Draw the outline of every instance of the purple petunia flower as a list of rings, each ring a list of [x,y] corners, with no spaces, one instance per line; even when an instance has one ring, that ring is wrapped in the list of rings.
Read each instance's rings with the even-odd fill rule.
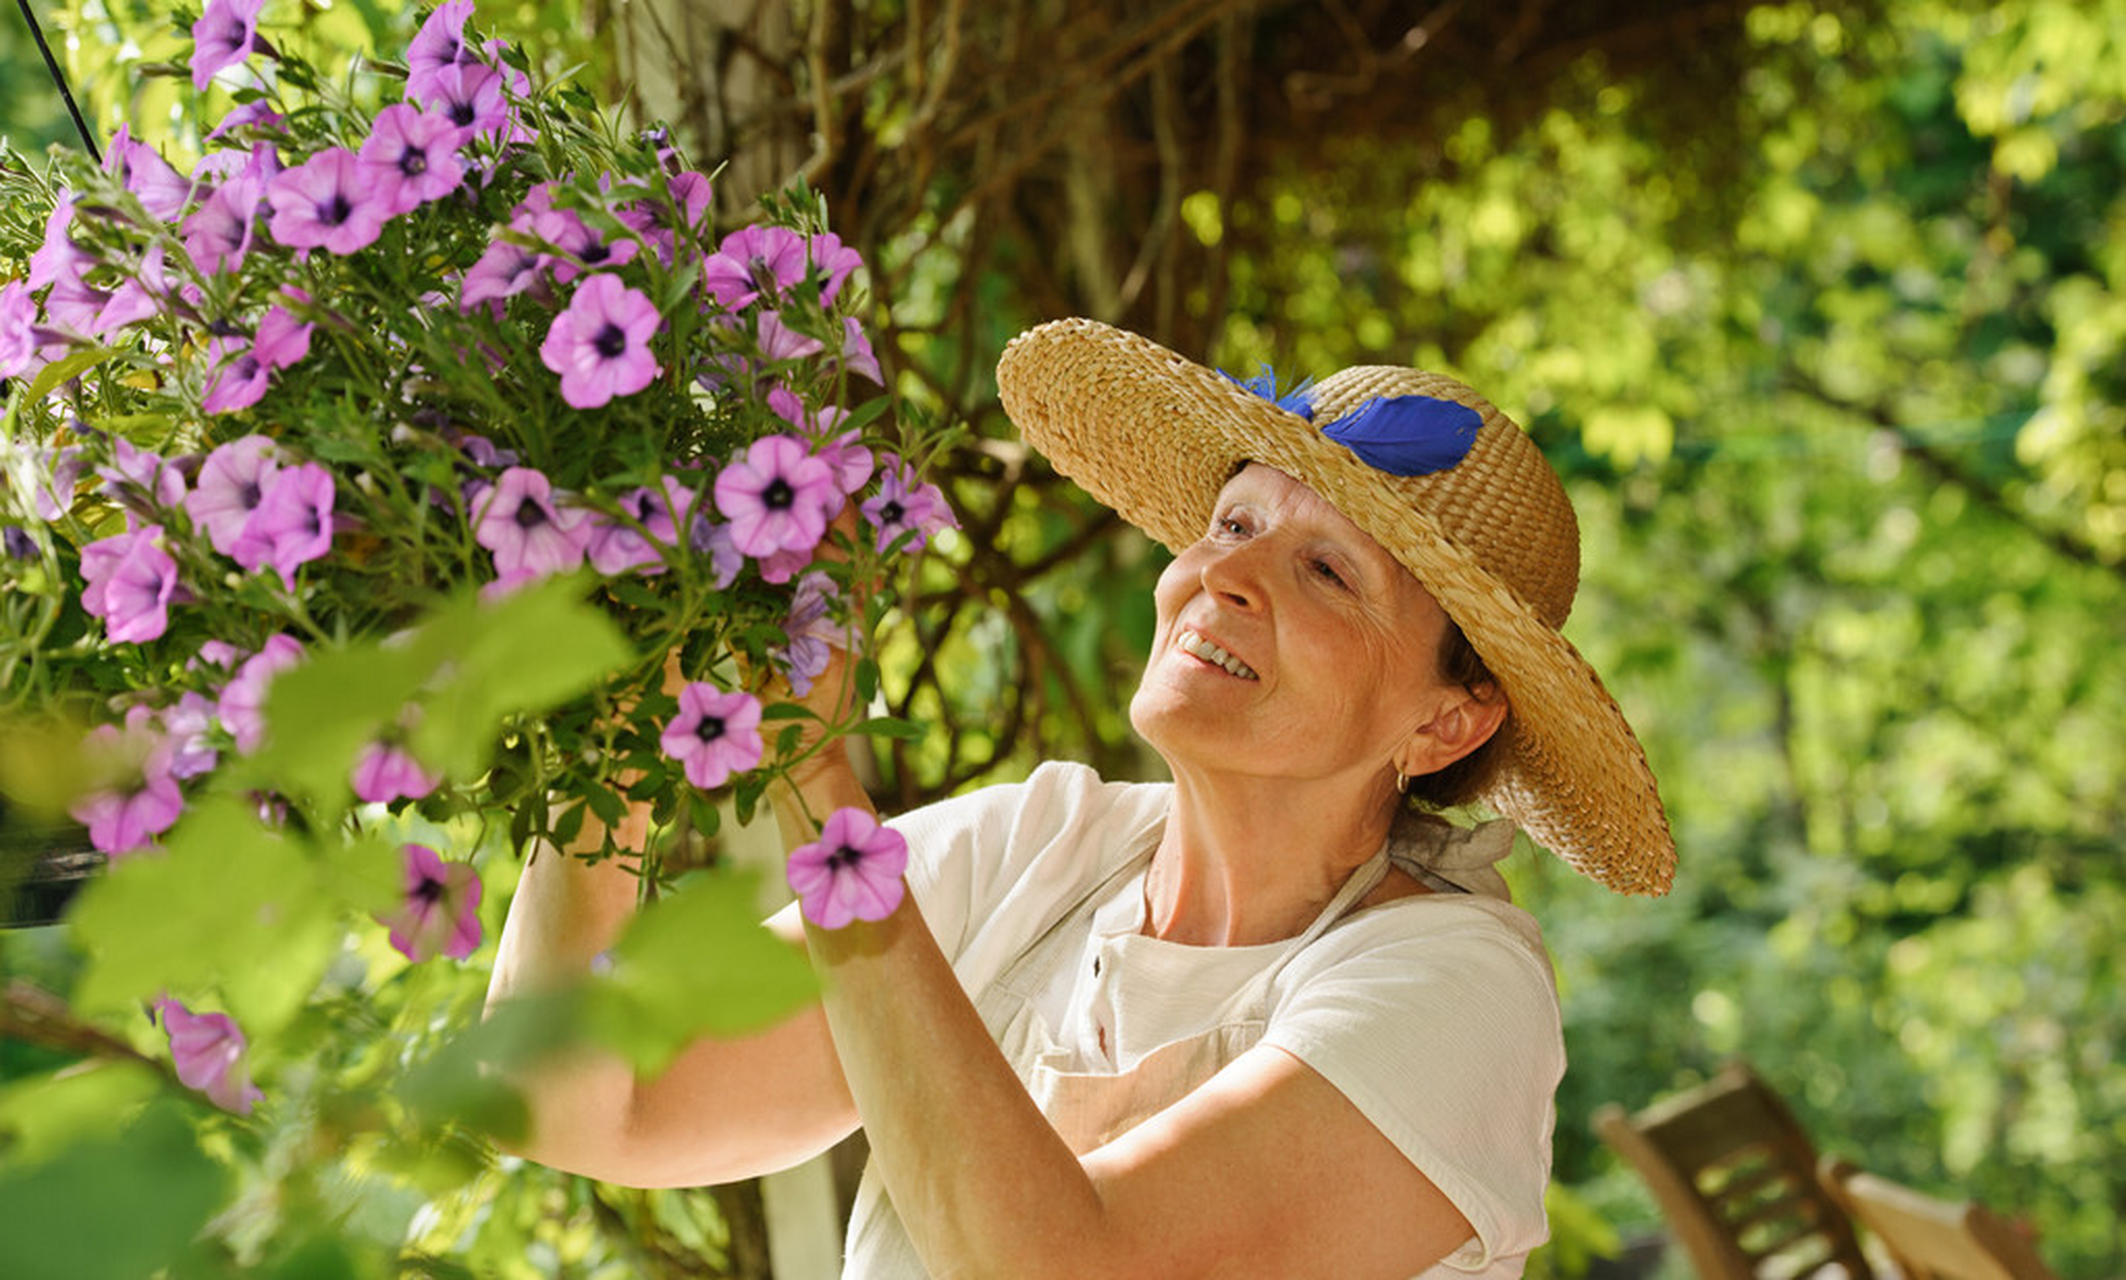
[[[479,947],[483,933],[478,911],[484,888],[476,870],[469,863],[447,862],[429,846],[411,843],[403,846],[405,895],[402,907],[383,921],[390,929],[390,944],[410,960],[418,963],[438,955],[462,960]]]
[[[142,716],[130,716],[124,729],[105,723],[90,732],[90,751],[121,764],[128,775],[127,783],[80,797],[69,808],[70,815],[87,827],[91,846],[115,859],[149,848],[156,837],[175,824],[184,806],[172,766],[172,753],[147,725],[144,707]]]
[[[571,570],[582,564],[590,534],[587,510],[559,508],[553,503],[550,482],[539,470],[512,466],[501,473],[494,487],[475,498],[476,541],[493,553],[497,571],[505,581],[517,581]]]
[[[542,362],[561,377],[562,398],[575,407],[584,409],[600,407],[617,395],[630,395],[648,385],[661,372],[647,345],[660,323],[660,316],[647,296],[624,285],[617,276],[600,274],[587,279],[576,291],[568,308],[553,320],[541,349]]]
[[[715,504],[730,523],[733,544],[745,555],[758,558],[779,551],[808,551],[817,544],[842,497],[832,468],[811,453],[804,441],[791,435],[781,434],[755,440],[742,461],[735,461],[718,474],[714,488]]]
[[[259,652],[246,659],[222,691],[217,707],[217,715],[234,740],[239,752],[248,755],[264,741],[266,730],[263,709],[269,685],[278,672],[298,664],[303,655],[302,645],[290,636],[279,633],[268,640]]]
[[[358,156],[379,189],[379,196],[391,215],[403,214],[458,189],[464,179],[465,165],[456,152],[466,134],[442,114],[423,111],[404,103],[390,105],[377,115],[370,135],[362,144]]]
[[[415,95],[409,86],[408,98],[439,114],[464,133],[465,138],[498,138],[507,130],[514,130],[513,114],[504,96],[504,80],[500,71],[491,66],[475,63],[455,66],[439,72],[423,94]]]
[[[807,241],[799,234],[785,228],[753,224],[727,235],[703,266],[704,286],[713,298],[731,310],[745,307],[765,292],[772,295],[803,281],[807,272]]]
[[[104,493],[120,502],[126,511],[130,527],[158,521],[164,512],[182,502],[186,492],[184,477],[178,467],[154,452],[137,448],[127,438],[113,437],[113,465],[97,468],[97,474],[104,482]]]
[[[758,318],[758,340],[762,356],[771,361],[798,359],[818,354],[825,350],[825,344],[818,339],[793,331],[784,324],[778,312],[770,310],[761,312]]]
[[[249,169],[227,179],[182,223],[181,232],[188,257],[202,274],[239,271],[250,246],[267,180]]]
[[[252,1084],[242,1064],[247,1041],[228,1014],[194,1014],[173,998],[163,997],[154,1005],[167,1033],[178,1079],[188,1087],[202,1092],[219,1107],[244,1116],[266,1095]]]
[[[798,428],[815,444],[817,456],[832,470],[842,495],[853,495],[868,482],[875,468],[872,451],[862,444],[860,432],[852,431],[835,436],[834,429],[848,414],[838,406],[826,406],[814,414],[794,393],[783,387],[775,387],[766,396],[768,407],[780,418]]]
[[[882,553],[900,536],[913,533],[905,548],[910,552],[925,547],[929,538],[945,528],[958,528],[958,522],[940,489],[935,484],[917,484],[914,470],[896,456],[888,454],[882,471],[878,493],[860,505],[860,513],[877,531],[876,549]]]
[[[447,0],[428,17],[408,47],[405,95],[411,101],[426,102],[438,77],[453,68],[473,62],[477,56],[463,39],[464,27],[474,11],[474,0]]]
[[[263,397],[274,372],[299,362],[308,356],[315,324],[300,321],[283,306],[274,305],[262,319],[254,339],[248,345],[236,336],[215,337],[206,348],[211,371],[202,399],[202,410],[213,415],[250,407]],[[289,290],[305,301],[309,300],[297,290]]]
[[[40,289],[66,278],[78,276],[96,261],[74,244],[69,233],[75,201],[70,191],[62,189],[52,211],[47,218],[43,241],[31,257],[26,282],[30,290]]]
[[[247,571],[270,565],[279,573],[287,590],[294,591],[294,569],[330,552],[335,486],[328,470],[316,462],[277,471],[263,487],[260,502],[247,520],[228,553]]]
[[[136,275],[123,280],[108,296],[89,331],[93,337],[152,317],[162,312],[169,290],[165,273],[165,251],[161,242],[150,244],[144,253]]]
[[[500,300],[521,293],[538,282],[540,272],[550,261],[546,256],[526,246],[503,239],[496,239],[461,279],[460,309],[466,313],[483,302],[498,304]]]
[[[218,762],[218,753],[212,745],[210,733],[215,710],[213,702],[197,691],[186,690],[175,703],[160,712],[160,722],[169,755],[169,774],[180,781],[211,772]]]
[[[230,556],[251,515],[261,503],[265,488],[277,469],[272,440],[255,433],[218,446],[206,457],[192,492],[184,502],[194,525],[205,529],[216,552]]]
[[[387,803],[400,798],[419,799],[432,793],[440,783],[440,778],[424,769],[403,747],[386,742],[376,742],[368,745],[357,759],[351,781],[354,792],[364,803]]]
[[[152,523],[134,532],[115,535],[85,545],[81,553],[81,573],[85,583],[80,600],[89,614],[105,619],[107,636],[114,642],[146,642],[160,637],[168,627],[167,609],[177,584],[176,563],[159,544],[164,529]]]
[[[131,136],[129,125],[121,125],[112,140],[105,159],[106,170],[117,174],[125,188],[134,195],[151,215],[166,222],[175,220],[189,202],[193,188],[192,182],[178,173],[153,147]]]
[[[256,44],[256,23],[265,0],[208,0],[203,13],[191,29],[196,47],[190,66],[196,91],[204,91],[219,71],[242,62]]]
[[[351,254],[375,242],[391,209],[354,153],[341,146],[319,152],[301,165],[281,171],[267,186],[266,196],[273,209],[269,226],[274,239],[297,249],[322,248],[337,255]]]
[[[865,377],[875,384],[883,386],[883,374],[872,346],[856,316],[844,317],[844,339],[840,353],[842,364],[851,373]]]
[[[246,127],[255,127],[262,130],[280,128],[285,122],[285,117],[273,110],[270,101],[260,98],[237,106],[231,109],[214,128],[207,133],[206,140],[213,141]]]
[[[794,694],[803,698],[830,663],[833,649],[847,645],[846,627],[832,616],[840,595],[831,578],[824,572],[807,572],[798,581],[784,625],[787,642],[772,652],[771,659],[787,679]]]
[[[853,247],[845,246],[838,236],[831,232],[823,232],[811,238],[808,244],[808,255],[813,268],[824,276],[820,297],[823,306],[831,306],[847,278],[863,265],[861,255]]]
[[[67,446],[56,449],[35,449],[40,478],[32,496],[32,505],[38,517],[48,523],[62,519],[72,507],[79,479],[88,469],[89,463],[79,446]]]
[[[663,550],[679,546],[678,528],[690,521],[695,494],[677,476],[664,476],[659,490],[640,486],[621,498],[619,503],[636,524],[594,513],[587,551],[592,566],[609,577],[634,569],[652,575],[664,572]]]
[[[691,784],[706,791],[724,784],[733,773],[754,767],[764,752],[759,727],[762,707],[756,698],[741,691],[726,692],[707,682],[691,682],[679,693],[677,714],[664,726],[659,743],[667,756],[680,762]]]
[[[859,808],[847,807],[836,810],[825,822],[818,841],[800,847],[791,854],[785,871],[788,884],[800,896],[804,917],[823,928],[838,929],[855,920],[877,921],[887,919],[899,906],[906,890],[902,877],[908,861],[907,841],[899,832],[880,824],[875,816]]]
[[[0,378],[14,378],[26,373],[40,361],[41,345],[34,332],[39,307],[32,295],[32,287],[23,279],[13,279],[0,286]]]
[[[690,537],[690,550],[710,558],[712,583],[718,590],[727,588],[735,582],[744,565],[744,555],[737,550],[728,525],[710,523],[705,520],[696,519]]]

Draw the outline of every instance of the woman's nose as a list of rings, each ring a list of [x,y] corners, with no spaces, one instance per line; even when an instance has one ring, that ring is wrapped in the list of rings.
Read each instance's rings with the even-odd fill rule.
[[[1251,542],[1239,546],[1220,548],[1212,552],[1201,567],[1200,578],[1206,591],[1232,607],[1251,610],[1260,607],[1265,598],[1261,576],[1261,555],[1256,542]]]

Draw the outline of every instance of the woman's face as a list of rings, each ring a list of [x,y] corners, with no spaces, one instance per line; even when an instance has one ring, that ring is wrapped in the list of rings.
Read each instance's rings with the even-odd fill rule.
[[[1375,541],[1306,486],[1268,465],[1248,464],[1222,488],[1209,529],[1165,570],[1156,589],[1157,630],[1146,672],[1131,706],[1132,722],[1178,774],[1189,768],[1308,780],[1333,777],[1386,778],[1409,739],[1465,692],[1442,684],[1436,666],[1447,617],[1427,591]]]

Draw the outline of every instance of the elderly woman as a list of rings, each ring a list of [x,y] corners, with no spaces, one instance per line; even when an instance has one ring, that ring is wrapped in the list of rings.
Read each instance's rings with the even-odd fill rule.
[[[1350,368],[1278,403],[1136,336],[1087,321],[1062,321],[1021,335],[998,368],[1004,404],[1028,441],[1083,487],[1178,553],[1156,587],[1157,632],[1131,720],[1171,769],[1172,783],[1119,785],[1063,764],[898,818],[911,849],[905,902],[889,917],[828,932],[781,915],[825,979],[817,1004],[758,1036],[697,1044],[654,1081],[586,1055],[531,1080],[534,1158],[613,1181],[668,1185],[724,1181],[793,1164],[863,1126],[873,1155],[849,1233],[848,1276],[1514,1276],[1542,1240],[1555,1086],[1565,1065],[1554,985],[1538,931],[1492,870],[1518,826],[1580,870],[1623,892],[1665,892],[1675,853],[1643,753],[1593,672],[1559,633],[1577,583],[1577,527],[1558,479],[1516,425],[1458,382],[1401,368]],[[626,871],[552,856],[533,861],[512,907],[495,976],[496,997],[567,981],[616,936],[635,897]],[[798,815],[869,803],[840,753],[824,753],[779,806],[793,842],[813,834]],[[1474,799],[1507,817],[1470,828],[1434,815]]]

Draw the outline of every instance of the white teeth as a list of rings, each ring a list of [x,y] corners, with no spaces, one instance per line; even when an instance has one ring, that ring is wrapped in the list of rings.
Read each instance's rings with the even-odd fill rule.
[[[1258,674],[1243,662],[1212,642],[1192,630],[1182,630],[1175,640],[1177,646],[1187,653],[1220,666],[1237,677],[1250,680],[1260,679]]]

